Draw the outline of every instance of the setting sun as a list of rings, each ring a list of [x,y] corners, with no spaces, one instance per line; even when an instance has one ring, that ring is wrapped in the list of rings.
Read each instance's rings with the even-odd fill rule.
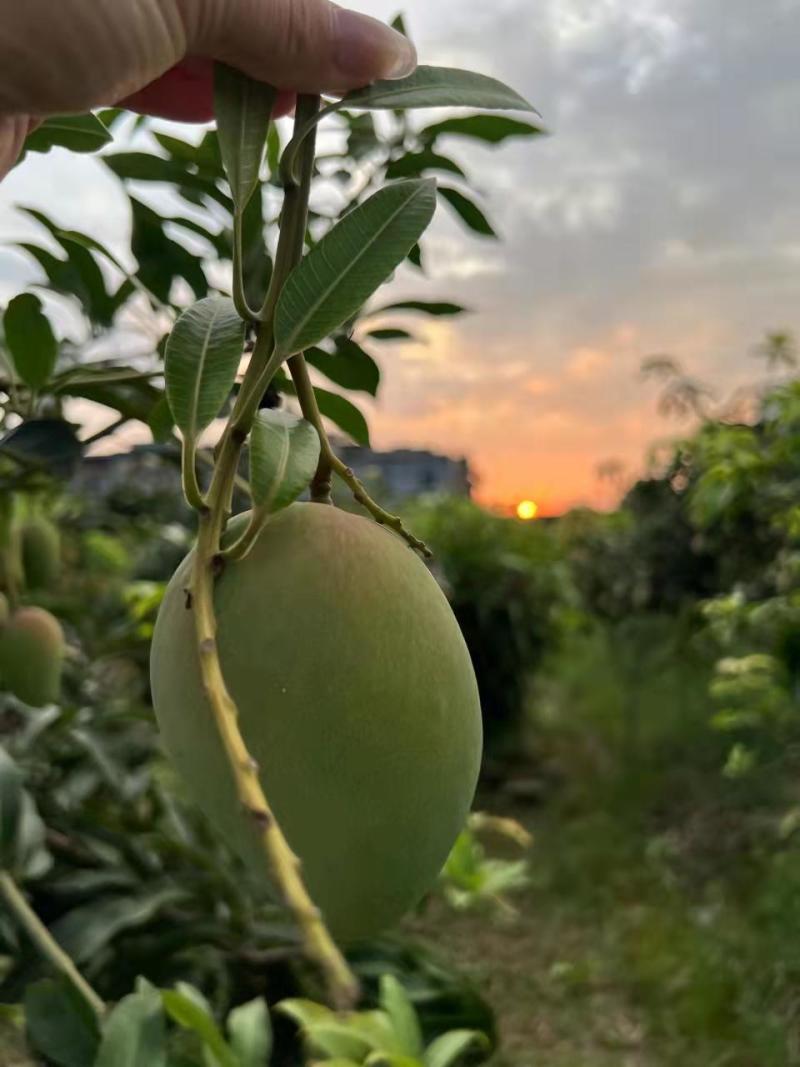
[[[518,518],[525,520],[532,520],[536,518],[539,511],[539,507],[534,501],[528,500],[524,500],[519,503],[516,510]]]

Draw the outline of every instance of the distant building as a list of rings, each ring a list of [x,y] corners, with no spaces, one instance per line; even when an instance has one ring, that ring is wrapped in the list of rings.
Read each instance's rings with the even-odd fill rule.
[[[336,441],[336,450],[343,460],[367,486],[384,494],[387,499],[398,501],[426,494],[439,493],[464,497],[470,497],[472,487],[470,470],[466,458],[457,459],[423,450],[399,449],[382,452]],[[82,462],[72,482],[72,490],[87,497],[104,497],[119,491],[129,491],[139,497],[149,497],[179,491],[180,476],[179,457],[174,447],[157,445],[139,445],[126,452],[87,458]]]
[[[469,498],[472,488],[471,475],[467,459],[453,458],[423,450],[399,449],[382,452],[359,446],[336,443],[336,451],[362,482],[380,489],[392,500],[402,500],[426,494],[439,493]]]

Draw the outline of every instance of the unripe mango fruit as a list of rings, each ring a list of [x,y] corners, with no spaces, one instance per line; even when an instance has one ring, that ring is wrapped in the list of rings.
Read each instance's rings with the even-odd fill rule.
[[[11,692],[20,700],[33,707],[41,707],[58,699],[65,646],[63,631],[59,622],[50,612],[38,607],[25,607],[16,611],[0,632],[0,671],[4,688]]]
[[[51,589],[59,577],[61,560],[60,555],[60,538],[58,530],[51,522],[43,518],[31,518],[22,524],[19,533],[22,561],[26,585],[32,589]]]
[[[345,940],[371,936],[393,923],[419,899],[437,876],[466,817],[474,793],[481,755],[481,719],[476,681],[466,646],[446,599],[422,562],[401,540],[371,521],[323,504],[296,504],[270,518],[248,557],[226,566],[215,587],[219,655],[226,683],[239,710],[239,725],[250,754],[257,762],[263,788],[292,849],[300,857],[306,885],[334,935]],[[194,556],[190,553],[170,582],[157,620],[152,647],[151,674],[155,709],[167,750],[200,806],[263,882],[268,870],[253,822],[238,802],[231,772],[201,684],[194,616],[186,596]],[[230,535],[241,532],[245,518],[232,521]]]

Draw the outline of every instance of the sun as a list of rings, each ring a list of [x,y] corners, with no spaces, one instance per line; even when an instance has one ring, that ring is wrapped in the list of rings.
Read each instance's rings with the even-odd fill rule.
[[[517,505],[516,512],[519,519],[527,521],[533,520],[537,517],[539,510],[538,504],[531,500],[523,500]]]

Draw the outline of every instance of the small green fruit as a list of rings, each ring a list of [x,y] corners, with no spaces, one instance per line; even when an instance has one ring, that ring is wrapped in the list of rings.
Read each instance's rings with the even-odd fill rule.
[[[0,634],[0,670],[5,688],[26,704],[36,708],[58,700],[65,643],[61,625],[51,613],[39,607],[24,607],[15,612]]]
[[[51,522],[43,518],[31,518],[22,525],[19,532],[22,560],[26,584],[30,589],[51,589],[58,580],[60,570],[60,538],[58,530]]]
[[[239,724],[274,812],[301,864],[307,887],[335,935],[345,940],[373,935],[398,919],[434,882],[466,817],[476,785],[481,749],[481,722],[477,685],[467,649],[447,601],[424,565],[403,542],[371,521],[326,505],[296,504],[270,519],[247,559],[227,566],[215,586],[219,654],[225,679],[240,712]],[[151,661],[154,705],[167,749],[198,803],[260,878],[267,870],[252,821],[243,812],[200,679],[194,618],[185,594],[193,558],[190,554],[170,582],[155,628]],[[243,518],[231,523],[231,535],[242,530]]]

